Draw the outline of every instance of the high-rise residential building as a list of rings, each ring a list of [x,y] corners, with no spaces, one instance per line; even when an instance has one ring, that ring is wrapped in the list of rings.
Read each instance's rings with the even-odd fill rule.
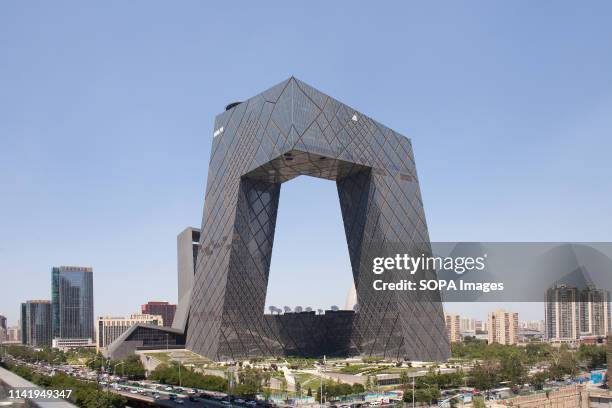
[[[487,323],[480,320],[475,320],[474,326],[475,328],[476,333],[482,333],[487,332]]]
[[[147,315],[161,315],[163,318],[163,326],[167,327],[171,327],[173,323],[176,311],[177,305],[164,301],[149,301],[148,303],[141,306],[141,310],[142,314]]]
[[[52,345],[51,307],[51,302],[48,300],[30,300],[22,304],[25,315],[24,317],[25,325],[25,344],[35,347],[43,347]]]
[[[461,319],[459,315],[450,315],[446,314],[445,317],[446,326],[448,338],[450,343],[457,342],[461,342]]]
[[[93,281],[93,272],[91,267],[69,266],[52,267],[52,316],[53,338],[68,340],[87,339],[94,339]]]
[[[610,293],[606,290],[589,287],[580,291],[580,331],[582,336],[605,336],[610,330],[610,321],[611,317],[610,310]]]
[[[545,336],[547,340],[557,342],[570,342],[579,339],[580,335],[580,322],[579,289],[565,285],[558,285],[548,289],[545,296]]]
[[[507,345],[518,344],[518,313],[507,312],[501,309],[488,313],[488,344],[497,343]]]
[[[7,319],[4,315],[0,315],[0,329],[4,329],[6,330],[8,328],[7,323]]]
[[[460,321],[460,327],[461,333],[475,333],[476,329],[476,327],[475,323],[476,323],[475,319],[469,318],[461,318]]]
[[[539,332],[544,333],[545,329],[545,326],[544,321],[540,320],[531,320],[527,321],[523,321],[519,322],[519,326],[521,329],[535,331]]]
[[[131,327],[137,324],[144,324],[158,326],[163,326],[163,317],[160,315],[141,315],[133,314],[129,318],[121,317],[100,317],[97,319],[96,342],[96,349],[98,350],[108,346]]]

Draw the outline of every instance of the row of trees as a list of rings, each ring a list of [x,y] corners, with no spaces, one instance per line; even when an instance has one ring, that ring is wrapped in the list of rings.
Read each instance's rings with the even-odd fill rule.
[[[175,362],[168,364],[159,364],[151,374],[149,378],[164,384],[174,385],[176,386],[180,385],[191,388],[196,388],[214,391],[227,392],[227,381],[220,377],[198,373],[192,370]]]
[[[597,345],[581,345],[575,352],[564,346],[560,348],[544,343],[530,343],[524,346],[489,344],[484,340],[468,339],[466,341],[452,344],[451,349],[453,358],[481,360],[502,360],[508,358],[519,358],[521,362],[528,365],[545,364],[557,364],[561,354],[571,353],[576,366],[589,370],[597,368],[602,368],[606,362],[606,352],[605,348]]]
[[[22,345],[2,345],[3,352],[23,361],[32,362],[44,362],[50,364],[61,364],[67,362],[67,354],[59,350],[48,347],[38,350]]]
[[[356,383],[352,385],[344,383],[329,381],[323,382],[323,391],[322,396],[327,400],[333,399],[339,397],[347,396],[355,394],[360,394],[365,392],[365,387],[361,384]],[[319,387],[316,392],[315,398],[318,402],[321,398],[321,388]]]
[[[441,396],[441,389],[455,388],[463,386],[465,381],[464,373],[460,371],[452,373],[442,373],[438,370],[430,370],[427,375],[414,378],[414,401],[430,404],[428,403],[435,403]],[[412,402],[413,398],[412,378],[409,377],[407,371],[401,371],[400,378],[401,387],[404,392],[404,401],[408,402]]]
[[[2,363],[2,366],[23,378],[37,385],[46,389],[59,390],[71,390],[73,391],[70,397],[71,402],[82,408],[97,408],[102,407],[117,408],[126,406],[127,400],[122,396],[105,391],[100,390],[96,383],[84,381],[61,373],[51,376],[40,374],[36,372],[28,367],[7,363]]]

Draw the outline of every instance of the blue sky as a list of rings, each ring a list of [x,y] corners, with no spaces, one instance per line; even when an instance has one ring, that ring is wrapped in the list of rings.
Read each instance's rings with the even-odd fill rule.
[[[612,237],[612,165],[609,158],[612,150],[612,4],[608,2],[519,1],[427,2],[215,2],[108,1],[100,2],[2,2],[0,11],[0,312],[16,322],[20,300],[50,297],[50,267],[62,264],[90,265],[94,267],[96,315],[126,315],[149,299],[176,300],[176,236],[184,227],[200,225],[214,116],[229,102],[247,98],[293,75],[412,138],[431,237],[434,241],[610,241]],[[350,280],[347,255],[334,183],[301,177],[283,186],[271,275],[269,302],[278,306],[343,304]],[[541,316],[539,308],[517,306],[525,318]],[[469,306],[468,312],[481,317],[489,307]]]

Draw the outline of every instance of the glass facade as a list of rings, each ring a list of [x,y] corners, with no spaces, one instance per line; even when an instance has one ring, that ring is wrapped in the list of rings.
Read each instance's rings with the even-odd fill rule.
[[[373,291],[372,284],[374,277],[368,257],[373,254],[380,256],[389,246],[413,256],[431,253],[425,217],[410,140],[295,78],[291,78],[240,104],[233,104],[215,120],[199,251],[192,293],[187,334],[187,348],[215,360],[237,359],[259,356],[301,355],[307,356],[338,355],[358,355],[419,360],[446,360],[450,352],[439,294],[433,293],[424,298],[405,291],[394,293]],[[281,183],[301,175],[336,180],[359,307],[356,312],[299,313],[280,315],[264,315],[264,309]],[[387,277],[398,280],[402,277],[391,272]]]
[[[53,338],[72,339],[94,339],[93,282],[93,275],[92,268],[86,267],[61,266],[52,268],[52,316]]]
[[[51,303],[47,300],[32,300],[22,304],[22,309],[25,315],[24,317],[25,323],[25,343],[33,347],[40,347],[51,346],[52,342],[51,311]]]
[[[26,303],[21,303],[20,308],[20,315],[21,337],[21,343],[23,344],[27,344],[27,310]]]

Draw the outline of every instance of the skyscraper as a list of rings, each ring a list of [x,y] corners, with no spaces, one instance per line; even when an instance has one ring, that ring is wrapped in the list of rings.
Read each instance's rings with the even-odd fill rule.
[[[6,317],[2,315],[0,315],[0,342],[3,342],[7,340],[7,330],[8,330]]]
[[[577,288],[564,285],[558,285],[547,290],[545,298],[545,335],[547,340],[551,341],[562,342],[573,341],[580,338],[580,323],[579,292]]]
[[[21,336],[21,343],[23,344],[27,344],[27,323],[26,325],[27,317],[27,304],[25,303],[21,303],[20,306],[20,324],[21,328],[20,332]]]
[[[52,267],[52,316],[53,338],[64,339],[94,339],[93,281],[92,268],[75,266]]]
[[[30,300],[22,304],[22,308],[25,314],[25,344],[35,347],[40,347],[51,346],[52,342],[51,311],[51,302],[48,300]]]
[[[215,119],[199,250],[190,308],[186,347],[211,359],[224,360],[264,356],[298,355],[303,356],[358,355],[419,360],[446,360],[450,354],[440,295],[437,291],[384,293],[375,289],[371,258],[401,253],[411,256],[429,256],[431,249],[411,141],[393,130],[301,81],[292,77],[241,103],[232,103]],[[281,184],[301,175],[332,180],[336,182],[359,310],[326,312],[319,315],[306,312],[267,316],[264,311]],[[385,278],[391,283],[406,277],[399,271],[385,271]],[[435,271],[419,271],[423,279],[436,279]]]
[[[580,327],[581,335],[588,336],[605,336],[610,330],[610,295],[608,291],[602,289],[598,289],[594,287],[588,287],[580,292]]]
[[[161,315],[163,318],[163,326],[168,327],[172,327],[176,310],[177,305],[164,301],[149,301],[148,303],[141,306],[141,310],[142,314],[149,315]]]
[[[177,257],[178,279],[178,304],[176,308],[176,312],[172,323],[172,327],[182,330],[184,332],[187,328],[192,291],[200,239],[200,230],[196,228],[188,227],[179,234],[177,238]]]
[[[506,345],[518,344],[518,313],[507,312],[501,309],[488,313],[488,344],[496,343]]]

